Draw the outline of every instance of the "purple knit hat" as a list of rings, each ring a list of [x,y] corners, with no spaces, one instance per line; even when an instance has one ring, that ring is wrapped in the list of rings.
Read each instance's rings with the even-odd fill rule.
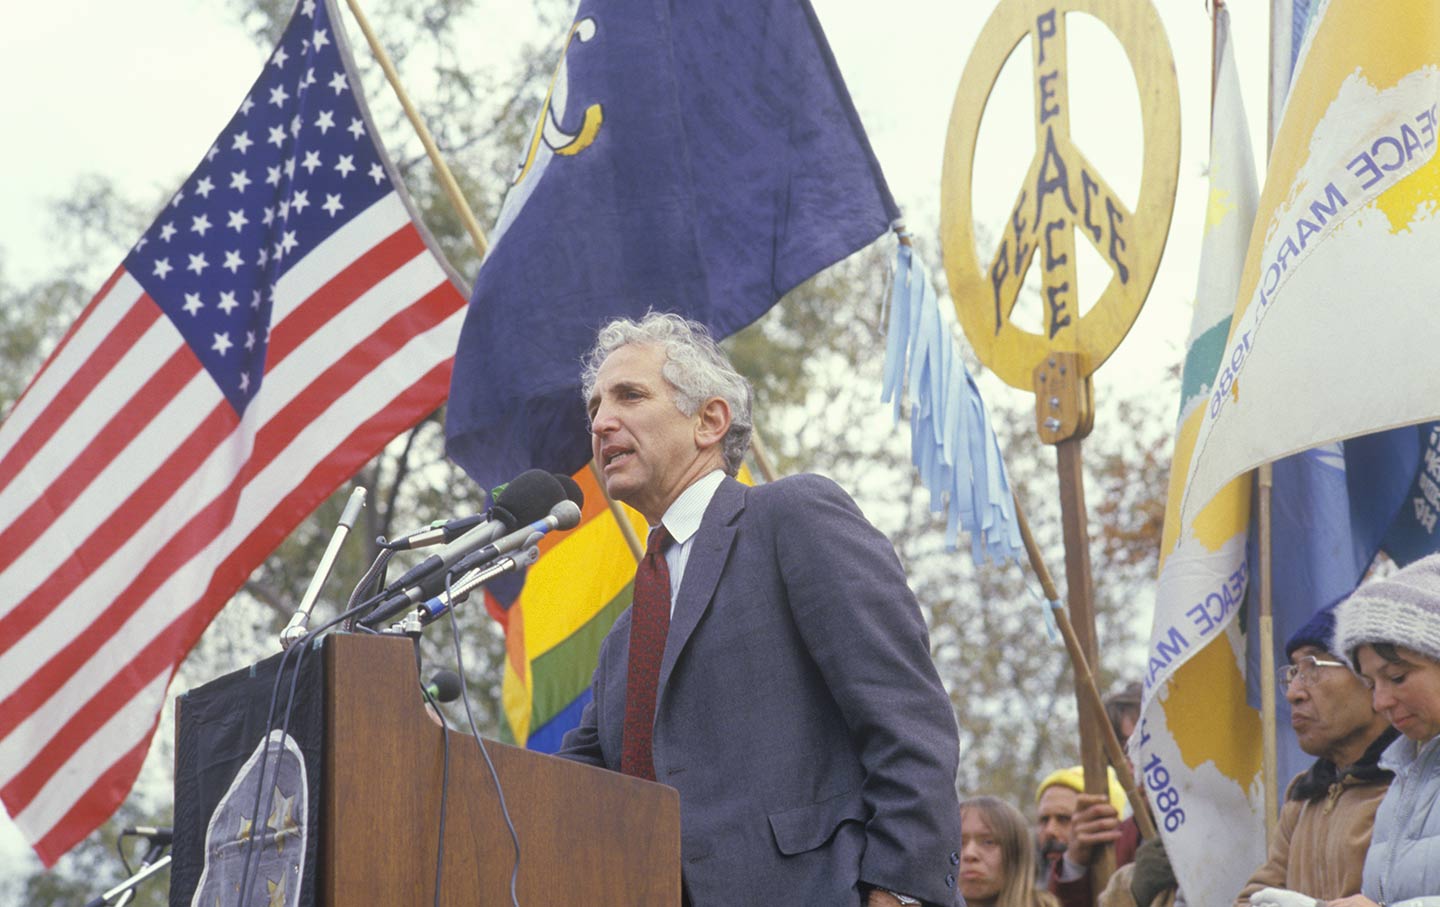
[[[1305,646],[1313,646],[1331,654],[1337,654],[1333,646],[1336,621],[1336,610],[1340,599],[1319,610],[1301,627],[1288,640],[1285,647],[1285,654],[1288,659],[1298,649]]]

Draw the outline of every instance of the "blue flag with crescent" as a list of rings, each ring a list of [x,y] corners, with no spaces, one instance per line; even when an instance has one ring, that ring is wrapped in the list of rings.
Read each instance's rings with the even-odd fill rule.
[[[480,271],[457,352],[446,427],[448,454],[485,488],[531,466],[570,474],[590,457],[585,412],[579,393],[579,361],[601,323],[615,316],[641,317],[649,309],[677,312],[705,324],[720,338],[753,322],[788,290],[885,233],[897,211],[809,0],[582,0],[545,100],[493,232],[491,249]]]

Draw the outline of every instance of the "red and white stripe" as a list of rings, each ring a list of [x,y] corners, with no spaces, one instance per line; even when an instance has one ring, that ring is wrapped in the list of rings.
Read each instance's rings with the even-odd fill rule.
[[[268,553],[329,494],[393,438],[444,402],[466,301],[422,240],[399,196],[390,194],[348,223],[292,268],[276,286],[266,376],[243,418],[238,418],[177,331],[135,280],[121,269],[92,303],[0,428],[0,513],[12,515],[0,529],[0,799],[47,866],[90,832],[122,803],[139,771],[174,669],[207,624]]]

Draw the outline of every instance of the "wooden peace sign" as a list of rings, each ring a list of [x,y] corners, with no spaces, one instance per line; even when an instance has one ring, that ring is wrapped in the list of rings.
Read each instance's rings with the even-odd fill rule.
[[[982,361],[1012,386],[1032,390],[1032,373],[1051,352],[1076,352],[1086,377],[1104,362],[1127,333],[1148,295],[1168,234],[1178,171],[1179,101],[1174,65],[1163,29],[1153,6],[1139,0],[1003,0],[985,26],[964,71],[951,113],[942,176],[941,234],[947,275],[959,320]],[[1065,14],[1087,13],[1104,22],[1123,46],[1138,83],[1144,143],[1140,193],[1135,210],[1130,211],[1070,137]],[[1036,106],[1036,152],[989,267],[982,268],[977,255],[971,206],[975,150],[982,112],[1005,61],[1027,33],[1031,38]],[[1078,308],[1075,233],[1077,228],[1111,268],[1111,280],[1092,307],[1082,315]],[[1036,257],[1042,270],[1044,329],[1039,334],[1023,330],[1009,321],[1027,270]]]

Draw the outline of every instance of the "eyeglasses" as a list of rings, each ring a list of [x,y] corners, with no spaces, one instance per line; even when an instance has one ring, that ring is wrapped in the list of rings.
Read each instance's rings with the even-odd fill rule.
[[[1277,670],[1277,677],[1282,689],[1288,688],[1291,684],[1298,680],[1301,686],[1307,687],[1311,686],[1318,680],[1320,667],[1332,667],[1349,670],[1348,665],[1337,661],[1324,660],[1308,655],[1301,657],[1298,664],[1287,665]]]

